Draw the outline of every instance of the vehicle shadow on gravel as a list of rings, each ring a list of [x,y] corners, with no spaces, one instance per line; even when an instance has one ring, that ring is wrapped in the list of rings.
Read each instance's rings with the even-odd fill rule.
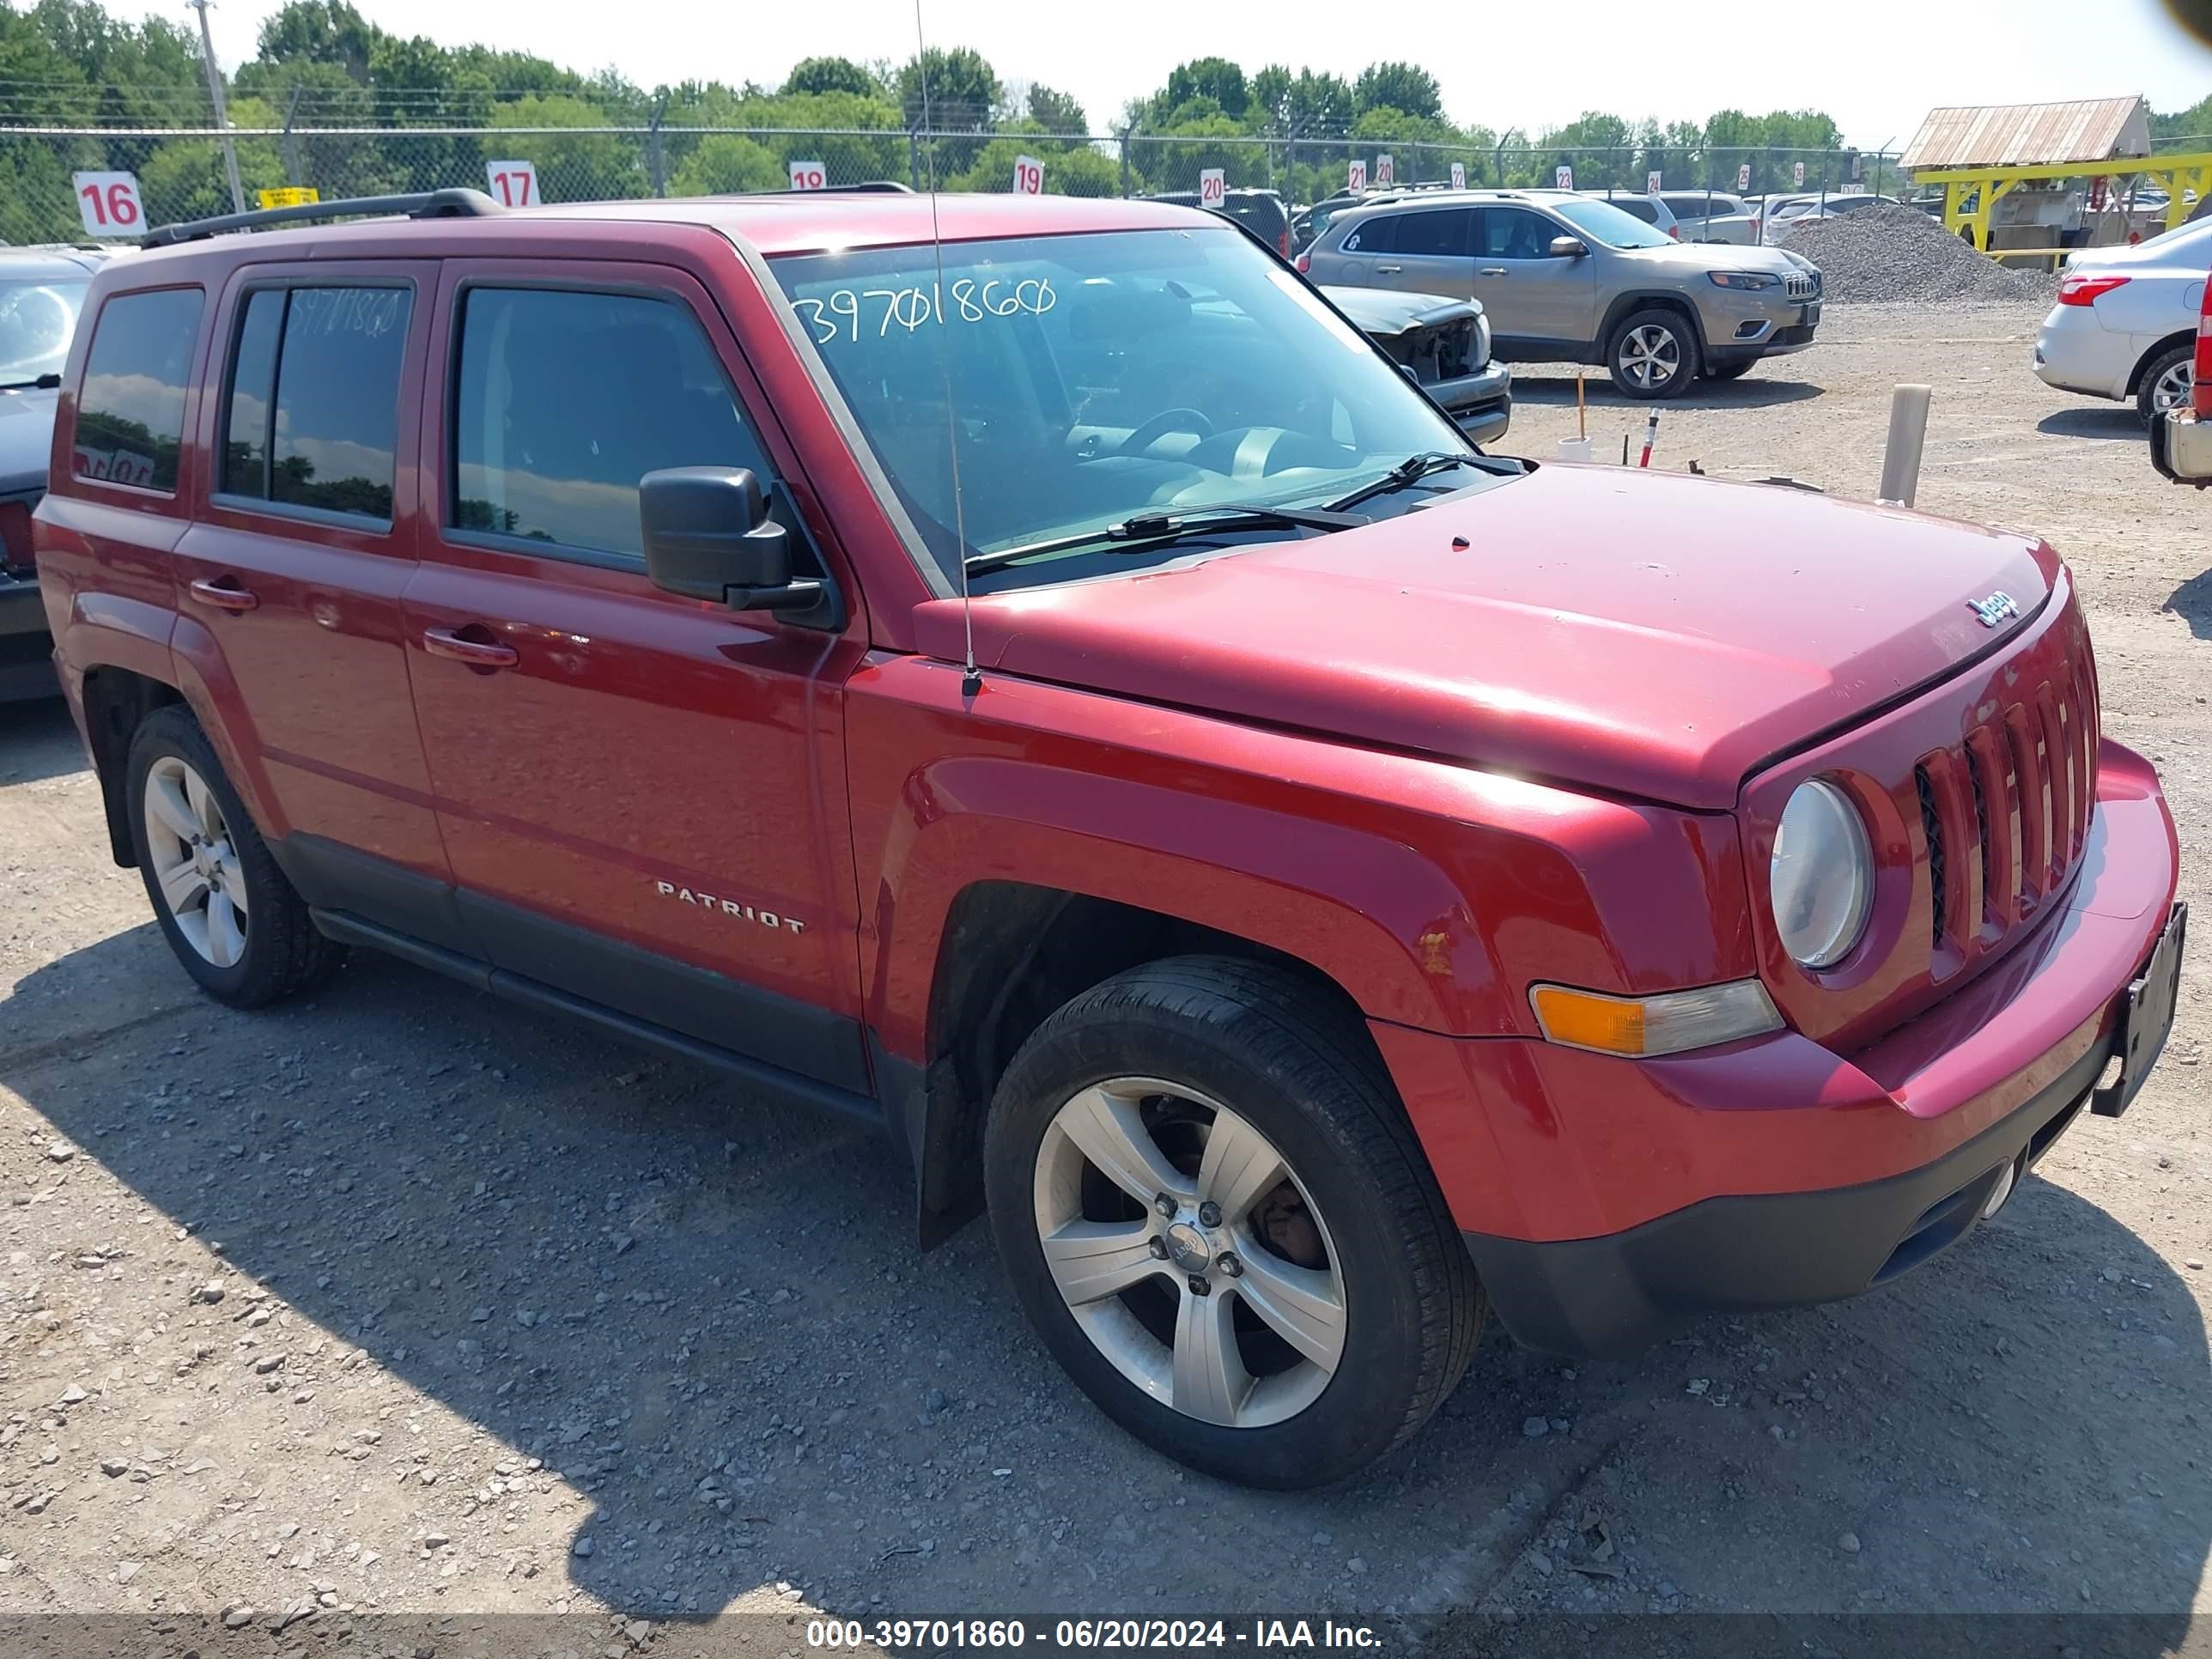
[[[2131,403],[2124,406],[2069,408],[2050,413],[2037,422],[2037,430],[2047,435],[2124,441],[2147,444],[2145,427]]]
[[[1824,387],[1800,381],[1762,379],[1755,369],[1750,375],[1731,382],[1701,381],[1694,392],[1682,398],[1656,404],[1622,396],[1601,375],[1594,375],[1584,383],[1585,401],[1592,408],[1647,411],[1656,407],[1665,411],[1710,409],[1765,409],[1803,402],[1823,395]],[[1572,407],[1576,400],[1573,376],[1552,373],[1540,376],[1516,368],[1511,392],[1516,402],[1540,405]]]
[[[2160,609],[2180,616],[2186,621],[2194,637],[2201,640],[2212,639],[2212,568],[2188,579],[2175,589]]]
[[[35,781],[85,770],[88,765],[64,702],[57,697],[0,703],[0,784]]]
[[[2212,1535],[2212,1490],[2201,1478],[2205,1340],[2190,1296],[2145,1243],[2064,1188],[2036,1181],[1979,1237],[1881,1296],[1827,1311],[1714,1322],[1632,1363],[1575,1366],[1515,1349],[1493,1328],[1462,1388],[1413,1444],[1354,1481],[1317,1494],[1248,1493],[1180,1471],[1112,1428],[1069,1386],[1025,1328],[980,1227],[918,1255],[908,1177],[874,1131],[753,1103],[719,1075],[624,1048],[383,959],[359,955],[314,1001],[245,1016],[202,1002],[58,1052],[0,1058],[0,1078],[94,1160],[241,1274],[218,1305],[193,1304],[197,1249],[149,1228],[145,1279],[162,1284],[147,1364],[208,1347],[185,1389],[210,1401],[219,1495],[255,1495],[263,1437],[297,1452],[267,1474],[301,1514],[340,1510],[465,1571],[432,1602],[433,1565],[392,1583],[422,1606],[545,1609],[583,1589],[628,1616],[684,1620],[788,1600],[863,1619],[913,1613],[1445,1613],[1490,1595],[1528,1610],[2187,1607]],[[151,926],[113,936],[37,970],[50,1006],[76,985],[148,974]],[[498,1443],[416,1437],[388,1372]],[[527,1489],[530,1456],[586,1496],[581,1508]],[[292,1311],[255,1334],[255,1282]],[[414,1544],[432,1528],[452,1534],[444,1556]]]

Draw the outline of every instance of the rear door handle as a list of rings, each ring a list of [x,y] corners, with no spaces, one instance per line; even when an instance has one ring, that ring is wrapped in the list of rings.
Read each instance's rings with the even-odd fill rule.
[[[1398,264],[1379,264],[1374,268],[1378,274],[1392,274],[1400,273],[1403,268]]]
[[[237,584],[235,579],[227,576],[196,579],[188,583],[188,592],[193,599],[211,607],[232,613],[242,613],[257,609],[258,603],[258,595]]]
[[[434,628],[424,630],[423,645],[428,654],[459,661],[475,668],[496,669],[517,665],[520,653],[509,646],[467,639],[449,629]]]
[[[1510,274],[1505,267],[1483,267],[1478,269],[1477,275],[1486,276],[1504,276]]]

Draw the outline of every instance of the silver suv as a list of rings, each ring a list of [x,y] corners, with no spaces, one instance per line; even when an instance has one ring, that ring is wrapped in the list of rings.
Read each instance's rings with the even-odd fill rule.
[[[1821,309],[1821,275],[1808,259],[1784,249],[1680,244],[1605,202],[1565,191],[1468,191],[1362,206],[1339,214],[1298,262],[1316,283],[1399,289],[1481,301],[1492,322],[1497,356],[1505,361],[1585,362],[1606,368],[1619,391],[1634,398],[1665,398],[1686,394],[1699,379],[1735,380],[1763,357],[1801,350],[1813,343]]]

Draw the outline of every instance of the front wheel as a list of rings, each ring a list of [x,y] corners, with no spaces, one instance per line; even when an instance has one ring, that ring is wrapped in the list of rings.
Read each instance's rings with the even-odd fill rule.
[[[1694,327],[1679,312],[1655,307],[1632,313],[1617,326],[1607,346],[1607,362],[1613,385],[1624,396],[1640,400],[1663,399],[1680,395],[1694,385],[1701,372],[1701,351]]]
[[[1235,1482],[1285,1489],[1322,1484],[1350,1474],[1413,1435],[1458,1382],[1480,1328],[1485,1304],[1462,1242],[1355,1014],[1280,969],[1224,958],[1186,957],[1129,969],[1065,1005],[1024,1043],[1000,1086],[985,1133],[985,1174],[992,1229],[1018,1300],[1075,1382],[1121,1425],[1171,1458]]]

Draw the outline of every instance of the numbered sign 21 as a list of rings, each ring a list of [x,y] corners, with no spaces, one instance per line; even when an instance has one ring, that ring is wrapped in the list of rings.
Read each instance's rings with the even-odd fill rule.
[[[1374,176],[1377,185],[1386,186],[1395,184],[1395,157],[1388,153],[1377,155]]]
[[[1347,174],[1347,189],[1355,193],[1364,190],[1367,183],[1367,165],[1364,159],[1352,161],[1348,163]]]
[[[526,161],[488,161],[486,166],[491,196],[507,208],[534,207],[541,203],[533,163]]]
[[[1466,189],[1466,174],[1464,163],[1455,161],[1450,164],[1450,185],[1452,189],[1455,191]]]
[[[146,228],[137,182],[133,173],[101,171],[74,173],[72,180],[83,227],[94,237],[134,237],[144,234]]]
[[[789,187],[795,191],[819,191],[826,188],[826,170],[823,162],[811,160],[793,160],[788,164]]]
[[[1199,198],[1200,207],[1216,210],[1222,208],[1225,202],[1225,170],[1217,167],[1201,169],[1200,176]]]
[[[1555,170],[1555,184],[1557,188],[1562,191],[1571,191],[1574,188],[1573,180],[1573,170],[1571,165],[1559,165]]]
[[[1042,162],[1038,159],[1024,155],[1017,155],[1014,167],[1014,189],[1017,193],[1036,196],[1042,193]]]

